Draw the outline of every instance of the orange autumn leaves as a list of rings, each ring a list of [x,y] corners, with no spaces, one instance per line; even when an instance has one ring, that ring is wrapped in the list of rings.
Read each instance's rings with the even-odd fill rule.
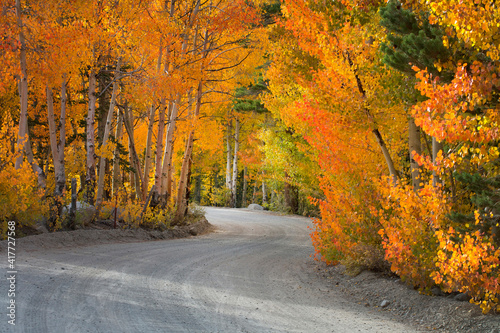
[[[474,224],[461,224],[450,217],[453,212],[479,215],[470,198],[474,193],[456,179],[455,172],[481,173],[486,178],[496,177],[500,172],[497,163],[499,155],[498,66],[480,55],[469,62],[447,63],[445,68],[455,74],[451,82],[444,82],[428,73],[427,69],[414,67],[415,76],[410,78],[382,64],[378,46],[384,39],[384,29],[379,25],[378,8],[385,3],[347,1],[331,3],[320,3],[301,0],[288,0],[283,3],[284,18],[280,23],[282,41],[288,41],[287,32],[297,39],[292,43],[277,43],[274,56],[281,63],[272,65],[268,73],[273,100],[281,100],[280,118],[303,135],[314,151],[321,173],[317,175],[325,198],[313,200],[320,205],[322,217],[316,220],[312,236],[318,258],[333,263],[375,268],[383,258],[367,255],[367,247],[374,253],[382,253],[394,272],[426,293],[436,284],[448,292],[467,292],[486,312],[498,308],[499,285],[498,244],[480,216]],[[457,15],[462,15],[445,2],[421,3],[417,7],[431,13],[431,23],[441,23],[445,32],[444,44],[456,51],[457,47],[468,48],[469,55],[488,45],[498,47],[489,30],[494,25],[496,14],[485,24],[471,22],[466,33],[446,18],[437,17],[445,7]],[[407,118],[412,118],[420,130],[419,139],[423,152],[411,156],[420,166],[420,187],[411,186],[410,152],[408,148]],[[379,131],[397,170],[398,181],[388,180],[387,160],[371,132],[375,129]],[[432,140],[442,143],[440,151],[432,153]],[[479,7],[490,12],[488,4],[482,3]],[[469,5],[456,9],[462,12]],[[469,8],[478,11],[478,5]],[[472,38],[473,30],[479,34]]]
[[[425,70],[420,70],[416,67],[418,81],[417,88],[428,100],[414,107],[413,111],[416,122],[424,131],[440,140],[445,140],[449,142],[460,142],[467,141],[475,143],[486,143],[499,139],[500,133],[498,125],[500,119],[498,108],[487,105],[493,97],[492,92],[500,83],[494,68],[490,65],[483,65],[476,61],[468,68],[467,64],[460,64],[456,71],[455,77],[451,83],[442,85]]]

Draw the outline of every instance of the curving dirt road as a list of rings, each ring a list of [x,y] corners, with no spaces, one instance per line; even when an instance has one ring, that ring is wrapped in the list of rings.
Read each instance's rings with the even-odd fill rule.
[[[214,233],[196,238],[124,244],[113,244],[20,253],[17,258],[16,327],[8,325],[6,313],[8,284],[4,277],[0,284],[2,316],[0,326],[2,332],[231,332],[414,332],[413,328],[391,321],[376,311],[345,301],[312,271],[314,265],[310,256],[313,251],[307,229],[309,222],[306,218],[277,216],[271,213],[242,210],[207,208],[207,219],[219,229]]]

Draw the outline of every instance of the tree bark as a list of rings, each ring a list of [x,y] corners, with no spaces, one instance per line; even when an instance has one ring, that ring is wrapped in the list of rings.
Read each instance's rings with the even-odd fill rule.
[[[227,149],[226,162],[226,188],[231,190],[231,147],[232,149],[231,144],[230,139],[231,141],[232,127],[232,120],[228,119],[226,136],[226,140],[227,144],[226,145]]]
[[[161,192],[162,174],[162,158],[163,142],[165,123],[165,111],[166,113],[165,99],[162,98],[160,102],[159,117],[156,148],[155,159],[155,176],[154,191],[151,202],[152,206],[156,206],[159,202],[159,197]],[[172,104],[169,102],[169,110]]]
[[[163,145],[163,135],[165,123],[165,99],[161,97],[159,104],[159,121],[155,155],[155,167],[154,184],[151,192],[152,194],[150,204],[153,207],[157,206],[158,202],[161,184],[161,160],[160,156]],[[151,105],[151,111],[149,115],[148,133],[146,151],[146,157],[144,174],[145,174],[144,178],[148,177],[147,180],[148,185],[146,189],[149,187],[149,173],[151,161],[150,154],[151,156],[151,144],[155,114],[155,110],[154,105]],[[159,50],[157,62],[157,73],[159,74],[161,70],[163,53],[162,37],[160,37],[159,46]],[[167,11],[167,2],[165,2],[165,11]],[[168,62],[165,69],[168,73]],[[167,59],[168,57],[168,46],[167,48]]]
[[[399,177],[394,165],[392,158],[388,150],[384,140],[378,128],[373,116],[368,108],[364,106],[364,111],[366,115],[372,126],[372,132],[375,136],[378,144],[382,152],[391,176],[393,180],[394,185],[396,185]],[[363,101],[366,101],[366,93],[362,82],[359,76],[356,68],[354,64],[351,59],[349,52],[345,52],[346,59],[355,77],[359,93],[361,94]]]
[[[434,165],[436,165],[437,161],[436,162],[439,151],[442,151],[443,147],[442,143],[438,141],[434,136],[432,139],[432,156]],[[433,171],[433,186],[436,187],[441,181],[436,171]]]
[[[177,196],[177,202],[176,221],[179,222],[185,217],[188,199],[187,192],[188,194],[189,178],[190,170],[193,147],[195,130],[197,121],[199,116],[199,112],[201,107],[201,103],[203,86],[201,79],[198,84],[196,99],[196,104],[190,131],[186,145],[185,153],[183,159],[179,181],[179,184]]]
[[[176,101],[173,103],[167,130],[163,155],[163,163],[161,171],[161,188],[160,195],[164,204],[166,204],[171,194],[170,189],[167,185],[167,179],[172,176],[167,175],[172,172],[172,168],[171,168],[173,153],[174,137],[174,133],[176,129],[176,124],[178,111],[180,104],[181,98],[182,97],[178,96]]]
[[[409,152],[413,191],[418,191],[421,187],[420,170],[420,166],[416,162],[414,158],[416,154],[419,155],[421,154],[421,150],[420,129],[416,125],[414,120],[411,116],[408,121],[409,135]]]
[[[239,148],[239,130],[240,130],[239,126],[240,126],[239,120],[236,116],[235,123],[234,146],[233,166],[233,170],[231,184],[231,207],[236,208],[237,200],[237,190],[237,183],[238,163],[237,156]]]
[[[64,151],[65,145],[65,130],[66,108],[66,80],[64,76],[61,88],[61,111],[59,124],[60,130],[60,136],[58,141],[57,136],[57,129],[55,123],[53,95],[52,89],[48,86],[46,86],[47,105],[49,132],[49,137],[54,168],[55,180],[55,188],[54,193],[55,197],[62,197],[65,187],[66,180],[65,173]]]
[[[65,187],[66,182],[65,165],[65,155],[66,133],[65,129],[66,121],[66,114],[67,92],[67,83],[66,74],[64,74],[61,86],[61,107],[59,127],[60,129],[60,135],[58,148],[59,160],[59,169],[56,173],[56,194],[60,193],[61,197]]]
[[[49,138],[52,156],[55,172],[59,169],[59,153],[57,145],[57,137],[55,121],[53,101],[53,95],[52,90],[47,84],[46,88],[47,110],[48,117],[49,133]]]
[[[247,205],[247,197],[246,199],[247,193],[247,174],[248,170],[246,165],[243,170],[243,187],[242,194],[241,205],[242,207],[246,207]]]
[[[116,105],[116,97],[118,89],[118,83],[120,75],[121,60],[120,56],[117,61],[110,103],[105,125],[102,141],[102,147],[103,149],[107,146],[110,134],[112,121],[113,121],[115,105]],[[104,188],[105,172],[107,160],[105,157],[101,157],[99,165],[99,176],[98,181],[96,203],[97,207],[97,211],[99,211],[102,203],[103,197]]]
[[[123,114],[119,113],[117,117],[117,123],[115,133],[116,146],[114,151],[113,164],[113,168],[112,191],[112,197],[116,196],[120,185],[120,167],[119,160],[120,158],[119,143],[123,133]]]
[[[128,135],[129,141],[129,145],[130,163],[134,169],[133,176],[135,187],[134,189],[136,193],[137,198],[141,199],[142,190],[145,185],[142,175],[140,161],[136,149],[134,137],[133,124],[133,114],[129,109],[127,104],[125,104],[124,109],[124,123],[126,131]]]
[[[152,149],[151,144],[152,146],[153,129],[155,114],[155,110],[154,105],[150,105],[150,111],[148,115],[148,129],[146,142],[144,166],[144,174],[143,178],[146,183],[146,185],[143,189],[147,190],[142,193],[143,199],[144,200],[146,199],[147,191],[149,187],[149,181],[150,177],[149,177],[151,166],[152,159],[151,155]]]
[[[396,185],[399,177],[398,178],[398,173],[395,168],[393,162],[392,157],[391,157],[384,140],[383,139],[378,129],[376,128],[372,130],[376,138],[378,144],[382,152],[384,157],[391,176],[393,180],[393,184]]]
[[[24,30],[21,12],[21,0],[16,0],[16,10],[17,24],[19,28],[20,58],[21,76],[19,82],[20,108],[20,112],[19,127],[16,151],[18,155],[16,159],[15,166],[16,170],[20,168],[24,157],[23,154],[28,141],[28,130],[27,126],[28,124],[27,120],[28,116],[27,114],[28,102],[28,85],[26,51],[26,44],[24,34]]]
[[[91,69],[89,76],[89,85],[88,92],[89,104],[86,125],[86,136],[87,134],[86,142],[87,156],[86,161],[85,198],[85,202],[91,205],[94,205],[95,186],[96,181],[95,160],[95,130],[94,128],[95,122],[96,95],[95,91],[96,85],[96,74],[94,69]]]
[[[266,185],[264,180],[262,180],[262,201],[263,205],[267,205],[268,201],[267,200],[267,196]]]

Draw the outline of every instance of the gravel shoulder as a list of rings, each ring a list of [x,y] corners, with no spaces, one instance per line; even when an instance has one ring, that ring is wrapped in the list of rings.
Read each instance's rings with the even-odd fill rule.
[[[355,277],[344,274],[344,266],[327,266],[322,263],[317,263],[316,271],[318,275],[329,281],[329,285],[333,289],[339,290],[352,301],[368,308],[376,308],[397,320],[411,324],[421,329],[435,332],[464,333],[500,333],[500,315],[491,313],[484,316],[479,307],[466,301],[458,301],[451,295],[430,296],[419,294],[419,292],[408,286],[397,277],[389,276],[379,273],[365,271]]]

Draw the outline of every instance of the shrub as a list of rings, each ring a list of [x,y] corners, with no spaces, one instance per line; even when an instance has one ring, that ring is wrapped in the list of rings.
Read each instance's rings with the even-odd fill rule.
[[[22,232],[23,228],[29,228],[34,226],[37,220],[47,217],[49,213],[49,208],[47,203],[43,199],[43,190],[37,188],[37,178],[30,167],[28,163],[24,163],[20,169],[16,170],[12,164],[8,163],[0,171],[0,233],[4,239],[6,237],[7,225],[8,221],[16,221],[18,233]]]

